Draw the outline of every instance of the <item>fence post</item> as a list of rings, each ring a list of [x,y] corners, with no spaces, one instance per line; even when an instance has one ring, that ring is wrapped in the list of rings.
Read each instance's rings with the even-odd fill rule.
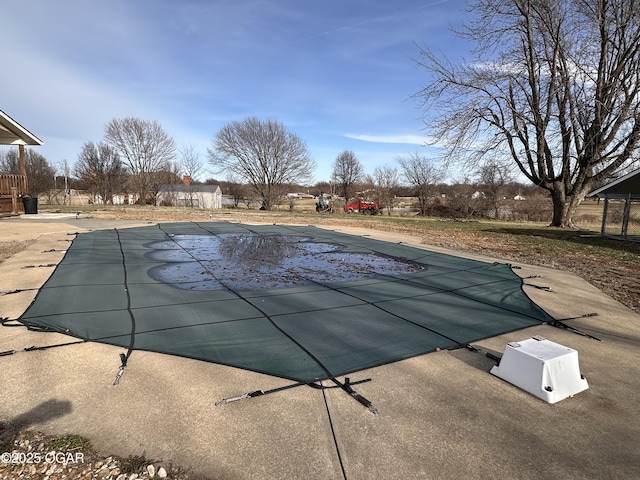
[[[608,210],[608,207],[609,199],[606,193],[605,194],[602,222],[601,227],[601,235],[605,235],[606,231],[606,222]]]
[[[17,187],[13,186],[11,187],[10,187],[12,203],[12,214],[15,215],[19,213],[18,210],[18,200],[17,202],[18,196],[17,191],[18,191]]]
[[[623,218],[622,223],[622,235],[623,239],[626,239],[628,231],[628,224],[630,216],[631,200],[631,193],[629,193],[625,203]]]

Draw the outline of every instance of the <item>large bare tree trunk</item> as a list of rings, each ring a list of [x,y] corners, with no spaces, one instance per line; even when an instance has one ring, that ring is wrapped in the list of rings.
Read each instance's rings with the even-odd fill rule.
[[[551,196],[553,207],[553,218],[550,226],[565,228],[575,228],[575,216],[579,206],[584,199],[586,195],[591,189],[588,185],[591,184],[586,184],[570,195],[566,194],[563,186],[559,186],[551,190]]]
[[[569,226],[568,223],[572,220],[567,218],[568,204],[565,197],[563,189],[555,189],[551,191],[551,196],[553,208],[553,217],[550,226],[559,227],[563,228]]]
[[[531,183],[548,191],[554,206],[551,226],[573,227],[574,215],[589,189],[634,168],[640,161],[636,153],[640,143],[640,4],[624,0],[474,0],[468,9],[474,13],[472,22],[463,28],[460,35],[475,44],[474,58],[456,64],[425,49],[421,51],[420,64],[431,73],[429,84],[415,96],[422,98],[429,133],[437,144],[447,146],[447,159],[467,165],[490,159],[515,166]]]

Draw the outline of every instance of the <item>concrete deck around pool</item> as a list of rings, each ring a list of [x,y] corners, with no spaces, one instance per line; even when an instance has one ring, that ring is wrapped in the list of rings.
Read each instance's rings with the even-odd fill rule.
[[[42,346],[75,340],[59,334],[30,332],[23,328],[0,328],[0,351],[19,350],[13,355],[1,357],[0,421],[21,421],[31,428],[54,434],[74,433],[88,437],[100,451],[124,456],[138,454],[188,467],[212,479],[396,479],[467,478],[574,479],[597,478],[635,479],[640,477],[640,317],[574,275],[560,271],[521,265],[520,276],[541,275],[529,282],[551,287],[552,293],[526,286],[526,291],[535,302],[558,320],[595,312],[600,315],[566,322],[602,339],[602,343],[546,324],[478,342],[481,347],[501,353],[507,343],[539,335],[578,351],[581,369],[591,388],[551,406],[488,373],[494,362],[483,355],[465,350],[442,351],[352,374],[350,380],[372,379],[354,388],[374,403],[379,415],[373,415],[340,389],[317,390],[305,386],[217,407],[215,401],[258,389],[269,390],[292,382],[229,367],[153,353],[135,351],[118,387],[112,386],[123,349],[91,342],[32,352],[19,351],[33,345]],[[35,238],[29,248],[0,264],[0,292],[40,288],[62,258],[71,233],[104,228],[148,225],[148,222],[123,222],[68,218],[23,218],[0,219],[0,241]],[[0,296],[0,317],[18,318],[31,302],[37,290]],[[441,251],[422,243],[419,237],[360,229],[334,228],[341,231]]]

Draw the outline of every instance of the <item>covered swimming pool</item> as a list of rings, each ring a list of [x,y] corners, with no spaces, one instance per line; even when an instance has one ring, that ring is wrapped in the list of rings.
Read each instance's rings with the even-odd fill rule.
[[[478,340],[554,320],[523,292],[523,281],[508,264],[481,262],[404,245],[307,226],[253,225],[225,222],[168,223],[125,229],[100,230],[77,235],[62,260],[19,321],[28,326],[35,326],[90,341],[101,342],[126,348],[128,356],[137,349],[181,356],[272,375],[304,383],[332,378],[442,349],[457,348]]]

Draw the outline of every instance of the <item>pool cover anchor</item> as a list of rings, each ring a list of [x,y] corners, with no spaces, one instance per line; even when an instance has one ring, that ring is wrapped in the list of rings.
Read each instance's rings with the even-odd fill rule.
[[[47,333],[56,331],[48,327],[28,323],[24,323],[16,319],[11,319],[7,317],[0,317],[0,325],[3,327],[8,327],[12,328],[17,327],[23,327],[30,331]],[[0,356],[6,356],[21,352],[26,352],[39,351],[71,345],[74,345],[86,342],[86,340],[78,340],[74,341],[50,345],[25,347],[21,350],[11,350],[0,352]],[[67,331],[59,333],[69,333]]]
[[[310,382],[299,382],[265,391],[261,390],[257,390],[240,395],[232,397],[225,398],[215,403],[216,408],[226,404],[241,400],[258,397],[278,392],[305,385],[315,389],[324,390],[334,388],[340,388],[349,394],[353,398],[367,408],[374,415],[378,413],[377,409],[373,405],[370,401],[355,391],[351,386],[371,381],[371,378],[351,382],[349,377],[345,377],[345,382],[343,383],[334,378],[329,379],[337,385],[333,386],[325,386]]]
[[[498,366],[502,358],[502,355],[494,353],[494,352],[476,345],[468,344],[464,347],[470,351],[479,353],[483,354],[488,358],[494,361]]]
[[[114,386],[118,386],[120,381],[120,379],[122,376],[123,375],[125,366],[121,366],[118,371],[112,385]]]
[[[38,268],[54,267],[58,265],[55,263],[50,263],[48,264],[32,265],[28,265],[21,267],[21,269]]]
[[[369,400],[354,390],[351,386],[352,385],[366,381],[370,381],[371,379],[366,380],[357,382],[351,382],[349,377],[345,377],[345,382],[343,383],[339,382],[335,377],[330,379],[346,392],[353,398],[369,410],[372,414],[377,415],[378,411]]]
[[[597,337],[583,331],[577,328],[564,323],[564,321],[577,319],[584,318],[594,317],[600,315],[596,312],[592,313],[589,313],[575,317],[558,320],[554,320],[548,323],[554,327],[564,329],[571,332],[597,341],[603,341]]]
[[[128,355],[122,354],[121,352],[120,357],[121,361],[121,365],[117,373],[114,381],[112,385],[114,386],[118,386],[121,378],[124,372],[124,370],[127,365]]]
[[[230,397],[224,399],[215,403],[215,406],[221,406],[233,402],[249,398],[265,395],[267,393],[261,390],[257,390],[255,391],[246,393],[238,396]],[[299,385],[293,385],[290,387],[297,386]]]
[[[7,291],[0,291],[0,296],[8,295],[13,294],[20,293],[28,291],[36,291],[40,289],[38,288],[27,288],[23,289],[18,289]]]
[[[257,390],[232,397],[225,398],[219,401],[215,402],[215,406],[218,407],[230,403],[237,401],[266,395],[282,391],[301,386],[306,385],[316,388],[322,388],[315,384],[311,383],[301,382],[296,383],[292,384],[264,391],[265,390]]]

